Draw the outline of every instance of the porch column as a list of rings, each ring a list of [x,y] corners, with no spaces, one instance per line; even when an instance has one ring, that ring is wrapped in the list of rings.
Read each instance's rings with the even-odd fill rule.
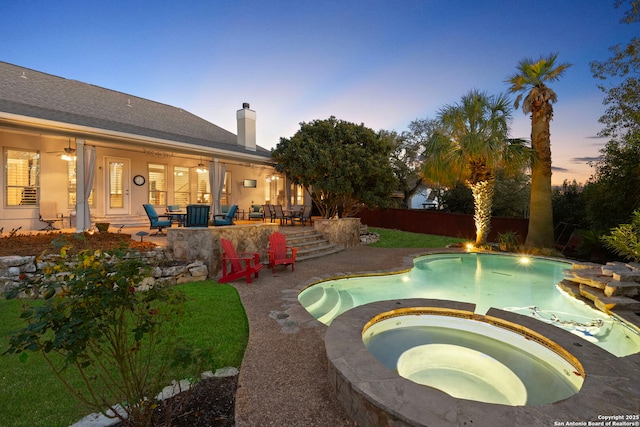
[[[84,213],[86,206],[86,202],[84,196],[85,170],[85,156],[84,149],[85,141],[82,139],[76,139],[76,233],[82,233],[91,226],[85,226],[85,217]]]

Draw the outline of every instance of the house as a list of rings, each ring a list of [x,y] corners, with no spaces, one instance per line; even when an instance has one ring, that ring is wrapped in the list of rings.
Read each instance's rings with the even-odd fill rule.
[[[219,213],[222,205],[237,204],[241,212],[247,212],[252,204],[275,203],[286,204],[285,195],[294,194],[289,202],[296,203],[302,191],[285,187],[285,179],[274,170],[270,151],[256,144],[256,114],[246,102],[237,113],[237,135],[180,108],[93,85],[48,74],[0,61],[0,145],[3,156],[3,173],[0,179],[2,202],[0,206],[0,227],[7,231],[20,227],[24,230],[42,229],[45,225],[40,219],[40,203],[53,201],[65,227],[86,230],[97,222],[137,225],[148,224],[142,204],[150,203],[163,213],[167,205],[210,204],[214,213]]]

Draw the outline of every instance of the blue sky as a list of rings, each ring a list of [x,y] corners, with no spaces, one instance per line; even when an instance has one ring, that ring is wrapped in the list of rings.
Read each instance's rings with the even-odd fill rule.
[[[266,1],[250,0],[180,1],[4,0],[0,5],[0,60],[10,63],[112,89],[183,108],[235,133],[236,125],[235,111],[248,101],[257,113],[258,145],[274,148],[280,137],[291,137],[299,128],[299,123],[334,116],[340,119],[364,124],[373,129],[405,131],[412,120],[435,117],[440,107],[456,102],[472,88],[495,94],[508,90],[505,81],[520,60],[558,52],[560,61],[574,64],[560,81],[550,84],[558,96],[551,132],[555,184],[574,178],[583,183],[592,171],[584,162],[595,157],[606,141],[594,137],[599,130],[603,96],[589,70],[589,61],[607,59],[611,45],[626,42],[637,33],[637,26],[618,23],[625,9],[614,9],[612,0],[539,0],[535,2],[512,0]],[[530,137],[530,120],[520,111],[513,111],[512,137]]]

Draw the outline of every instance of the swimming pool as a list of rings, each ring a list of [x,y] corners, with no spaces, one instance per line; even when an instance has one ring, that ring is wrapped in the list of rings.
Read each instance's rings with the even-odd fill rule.
[[[474,303],[478,314],[484,314],[492,307],[523,314],[565,329],[601,347],[618,357],[640,352],[640,336],[635,328],[626,325],[616,318],[594,309],[563,292],[557,285],[563,280],[565,272],[572,267],[570,263],[540,258],[525,258],[517,256],[479,253],[456,253],[427,255],[416,258],[412,269],[396,274],[352,277],[326,281],[309,286],[299,294],[299,301],[314,317],[328,326],[336,316],[352,308],[373,302],[393,299],[420,298],[449,300]]]

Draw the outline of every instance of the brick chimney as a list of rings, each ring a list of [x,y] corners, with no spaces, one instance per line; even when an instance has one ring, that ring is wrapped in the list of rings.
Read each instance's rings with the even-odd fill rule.
[[[237,111],[237,141],[239,145],[250,151],[256,151],[256,112],[250,109],[249,103],[243,103],[242,109]]]

